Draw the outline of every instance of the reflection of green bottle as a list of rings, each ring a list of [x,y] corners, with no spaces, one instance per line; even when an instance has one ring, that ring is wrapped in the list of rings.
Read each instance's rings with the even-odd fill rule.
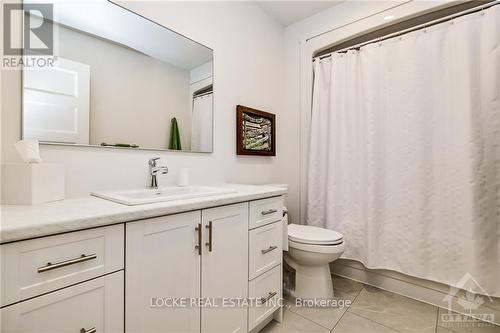
[[[175,117],[171,119],[171,126],[169,142],[168,149],[175,150],[181,150],[181,143],[179,130],[177,121]]]

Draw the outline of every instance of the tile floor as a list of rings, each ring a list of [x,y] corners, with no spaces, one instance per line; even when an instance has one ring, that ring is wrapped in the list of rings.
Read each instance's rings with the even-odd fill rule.
[[[298,307],[292,297],[285,297],[284,321],[280,324],[274,321],[268,324],[261,332],[267,333],[399,333],[500,333],[500,326],[494,326],[490,324],[478,322],[473,323],[466,328],[456,324],[451,327],[441,320],[441,314],[447,311],[428,304],[340,277],[333,276],[336,298],[340,300],[348,300],[352,302],[350,307],[338,308],[326,308]]]

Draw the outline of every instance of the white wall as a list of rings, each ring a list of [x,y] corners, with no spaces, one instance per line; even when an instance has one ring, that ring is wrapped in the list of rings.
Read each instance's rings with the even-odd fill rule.
[[[285,29],[284,40],[285,53],[284,108],[286,115],[282,120],[278,129],[278,139],[288,143],[281,146],[281,158],[277,161],[280,172],[277,181],[289,184],[289,192],[287,198],[290,215],[293,223],[304,223],[304,212],[307,182],[307,153],[309,137],[309,117],[311,109],[312,74],[312,56],[315,51],[346,40],[399,20],[403,20],[441,6],[448,1],[346,1],[289,26]],[[395,15],[395,20],[390,22],[382,20],[389,14]]]
[[[281,148],[285,143],[278,137],[278,157],[237,157],[235,143],[235,105],[242,104],[277,114],[278,127],[282,118],[283,104],[283,29],[256,6],[245,2],[126,2],[122,4],[132,10],[214,49],[214,115],[214,154],[199,154],[176,152],[131,151],[115,149],[42,146],[42,159],[47,162],[63,163],[66,167],[66,190],[69,197],[87,195],[90,191],[144,186],[147,182],[147,159],[159,155],[172,171],[159,182],[174,183],[179,167],[191,168],[192,183],[216,183],[220,182],[263,183],[276,181],[274,175],[279,173],[276,162],[281,158]],[[2,73],[2,162],[19,160],[11,144],[20,138],[20,77],[18,72]],[[147,128],[148,124],[144,122],[137,125]]]

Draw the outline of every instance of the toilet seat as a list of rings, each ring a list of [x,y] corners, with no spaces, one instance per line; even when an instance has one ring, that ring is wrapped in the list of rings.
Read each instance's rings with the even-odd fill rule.
[[[320,245],[301,243],[290,240],[289,241],[289,247],[291,248],[308,252],[317,253],[329,254],[340,253],[344,252],[345,246],[344,242],[342,241],[339,243],[332,245]]]
[[[293,224],[289,224],[288,227],[288,238],[290,243],[320,246],[329,246],[338,245],[343,243],[343,235],[335,231],[323,228],[312,226],[301,225]]]

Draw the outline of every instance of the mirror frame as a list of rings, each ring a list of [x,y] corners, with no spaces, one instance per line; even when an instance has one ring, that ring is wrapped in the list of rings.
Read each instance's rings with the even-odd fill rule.
[[[149,151],[170,152],[189,153],[210,154],[214,152],[214,138],[215,106],[214,98],[212,98],[212,121],[211,125],[212,133],[212,146],[210,151],[175,150],[171,149],[149,148],[137,147],[139,148],[106,146],[88,144],[77,144],[57,142],[49,142],[39,141],[39,145],[50,146],[79,147],[120,150],[135,151]],[[188,40],[204,47],[212,51],[212,93],[215,94],[215,88],[214,53],[215,53],[214,49],[167,27],[125,7],[111,0],[107,0],[107,2],[122,9],[163,28]],[[20,96],[21,100],[20,131],[20,140],[24,140],[24,66],[22,66],[20,73],[20,89],[21,91]],[[25,1],[23,0],[22,3],[23,13],[22,18],[24,27],[24,17]],[[24,46],[21,52],[21,57],[24,57]],[[52,22],[58,24],[58,22]]]

